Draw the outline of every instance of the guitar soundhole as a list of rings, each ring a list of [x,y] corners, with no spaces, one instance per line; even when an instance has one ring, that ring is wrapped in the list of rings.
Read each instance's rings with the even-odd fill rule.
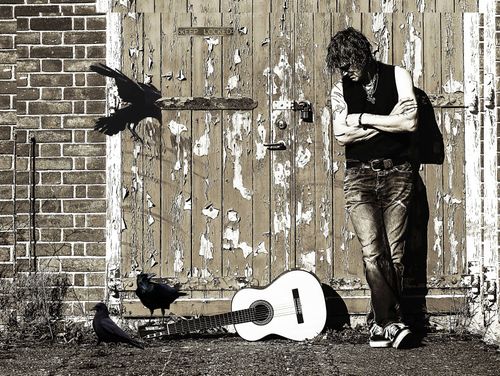
[[[272,319],[274,313],[271,304],[265,301],[260,300],[253,303],[250,308],[255,310],[255,320],[252,322],[257,325],[265,325],[269,323]]]

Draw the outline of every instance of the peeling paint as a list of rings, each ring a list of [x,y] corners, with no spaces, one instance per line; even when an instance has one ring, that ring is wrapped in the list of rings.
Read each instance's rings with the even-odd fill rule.
[[[321,120],[323,148],[323,154],[322,158],[325,166],[326,171],[330,172],[331,167],[330,146],[330,130],[331,118],[330,111],[328,107],[324,107],[321,114]]]
[[[311,155],[312,155],[309,149],[305,148],[304,149],[302,145],[299,145],[299,146],[296,153],[296,166],[301,169],[305,168],[311,159]]]
[[[422,13],[425,12],[426,4],[425,5],[425,0],[417,0],[417,3],[418,11]]]
[[[210,144],[210,139],[209,135],[210,131],[210,125],[212,122],[212,114],[209,112],[205,112],[205,131],[203,135],[199,139],[195,141],[193,148],[193,153],[198,156],[204,156],[208,155]]]
[[[291,165],[290,161],[286,161],[283,163],[275,163],[273,166],[273,176],[274,184],[286,189],[288,188],[288,179],[291,175]]]
[[[464,87],[463,82],[458,81],[453,79],[453,74],[450,70],[450,77],[448,81],[442,86],[444,91],[449,94],[458,92],[462,92],[464,91]]]
[[[228,79],[228,82],[226,88],[229,92],[237,88],[239,83],[240,77],[239,75],[234,75]]]
[[[388,61],[389,47],[389,42],[390,36],[389,31],[384,13],[375,13],[372,18],[373,20],[372,26],[372,30],[377,40],[378,44],[378,60],[387,63]]]
[[[259,254],[268,254],[268,251],[266,250],[265,243],[263,242],[261,242],[256,248],[254,252],[254,256],[257,256]]]
[[[240,218],[237,211],[233,210],[228,210],[227,213],[227,217],[230,222],[239,222],[240,220]]]
[[[251,266],[248,264],[246,264],[245,269],[245,277],[247,278],[251,278],[253,274],[253,270]]]
[[[189,198],[185,200],[184,206],[184,210],[192,210],[192,205],[191,198]]]
[[[183,271],[184,267],[184,260],[183,256],[182,251],[181,249],[177,249],[175,250],[174,261],[174,271],[175,273],[179,273]]]
[[[241,163],[241,157],[243,153],[241,143],[245,137],[249,136],[251,129],[250,113],[246,112],[245,113],[235,112],[232,116],[232,120],[231,122],[232,128],[226,132],[227,149],[229,149],[233,158],[233,164],[234,168],[233,175],[233,188],[238,190],[243,198],[250,200],[252,196],[252,191],[249,189],[244,187],[243,180],[243,169]]]
[[[394,0],[382,0],[381,5],[381,11],[384,13],[392,13],[395,11],[395,7]]]
[[[242,60],[241,59],[240,53],[239,49],[235,49],[233,59],[234,65],[236,65],[240,64]]]
[[[220,210],[215,208],[214,208],[212,204],[208,204],[203,210],[202,208],[202,213],[206,216],[212,219],[216,219],[219,214]]]
[[[300,260],[302,268],[306,270],[314,273],[316,270],[316,252],[314,251],[310,251],[309,253],[303,254],[300,255]]]
[[[307,211],[303,212],[303,206],[301,202],[297,202],[296,215],[296,224],[297,226],[304,223],[305,224],[310,224],[313,218],[314,209],[312,208],[308,209]]]
[[[180,136],[181,133],[185,131],[187,131],[187,129],[186,125],[179,123],[178,123],[173,120],[171,120],[168,126],[172,134],[176,136]]]
[[[267,148],[263,145],[266,141],[266,129],[264,125],[264,121],[263,116],[260,112],[257,117],[257,133],[260,139],[255,141],[256,146],[255,157],[256,155],[256,160],[261,160],[265,158],[267,152]]]
[[[202,234],[200,240],[200,244],[199,255],[203,257],[207,260],[209,259],[213,259],[213,245],[211,241],[208,238],[206,234]]]
[[[290,205],[288,201],[285,204],[285,209],[283,213],[274,213],[273,225],[274,234],[279,234],[277,233],[283,232],[287,235],[291,227],[291,217],[289,205]]]
[[[414,84],[417,85],[422,76],[423,65],[422,64],[423,53],[422,52],[422,40],[417,30],[414,25],[414,13],[408,13],[407,18],[407,24],[409,28],[408,37],[405,43],[404,53],[402,63],[403,67],[407,69],[412,72],[412,76]]]

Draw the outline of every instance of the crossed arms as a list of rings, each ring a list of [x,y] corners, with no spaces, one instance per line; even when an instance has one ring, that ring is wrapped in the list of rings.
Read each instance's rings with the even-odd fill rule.
[[[417,124],[417,104],[415,95],[413,89],[413,83],[410,73],[401,67],[395,66],[395,78],[398,95],[398,102],[389,115],[381,115],[366,113],[347,114],[347,104],[344,99],[342,84],[339,81],[333,88],[331,94],[334,134],[339,144],[343,145],[370,139],[382,131],[394,133],[401,132],[412,132],[416,130]]]

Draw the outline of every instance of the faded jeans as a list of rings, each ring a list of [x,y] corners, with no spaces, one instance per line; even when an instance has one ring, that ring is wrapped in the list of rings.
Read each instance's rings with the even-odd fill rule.
[[[400,305],[403,271],[402,261],[404,252],[408,217],[408,212],[412,191],[413,173],[411,164],[407,162],[386,170],[375,171],[370,168],[360,167],[351,167],[346,170],[344,185],[346,208],[351,219],[356,234],[361,244],[366,278],[371,291],[371,310],[367,318],[369,326],[375,322],[382,327],[393,322],[401,321]]]

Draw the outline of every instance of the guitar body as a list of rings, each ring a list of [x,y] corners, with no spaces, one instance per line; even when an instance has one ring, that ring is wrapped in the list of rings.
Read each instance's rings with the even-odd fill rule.
[[[326,309],[325,298],[319,281],[315,275],[303,270],[293,270],[281,274],[278,278],[265,288],[245,288],[238,291],[232,299],[232,311],[242,311],[250,308],[255,309],[255,315],[250,322],[239,323],[234,325],[237,332],[244,340],[255,341],[272,334],[277,335],[293,340],[300,341],[314,338],[322,331],[326,322]]]

